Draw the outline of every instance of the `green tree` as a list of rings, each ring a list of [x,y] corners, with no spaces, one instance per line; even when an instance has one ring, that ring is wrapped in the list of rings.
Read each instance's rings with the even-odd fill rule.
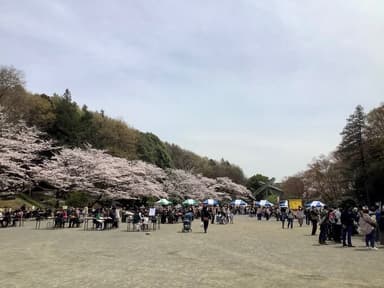
[[[88,193],[83,192],[79,191],[75,191],[70,193],[69,193],[65,201],[66,204],[71,207],[75,207],[78,208],[86,206],[90,201],[91,200]]]
[[[280,188],[275,184],[275,179],[273,178],[269,179],[268,177],[261,174],[256,174],[248,179],[246,186],[252,193],[256,199],[256,200],[267,199],[272,195],[280,195],[282,192]]]
[[[53,104],[56,117],[54,122],[52,126],[49,130],[49,133],[57,139],[59,143],[73,147],[77,147],[81,144],[79,136],[80,119],[81,117],[80,110],[77,104],[74,102],[72,100],[70,91],[67,88],[62,96],[54,95],[52,99]]]
[[[172,162],[165,145],[157,136],[151,133],[142,133],[140,132],[137,149],[139,159],[156,165],[162,168],[168,168],[173,166]]]
[[[371,201],[380,201],[384,202],[384,195],[382,192],[384,189],[384,177],[383,179],[384,171],[384,104],[383,104],[369,112],[367,116],[366,138],[367,146],[367,163],[368,187],[370,194]]]
[[[99,112],[93,113],[92,122],[92,126],[94,131],[90,137],[89,143],[93,145],[95,148],[108,150],[112,155],[132,160],[134,159],[138,159],[137,152],[137,144],[139,136],[139,132],[135,129],[131,128],[125,123],[123,121],[110,118],[105,115],[103,111]]]
[[[172,160],[172,162],[174,166],[174,168],[192,172],[193,173],[201,173],[201,169],[200,165],[201,157],[197,155],[192,152],[185,150],[174,144],[165,143],[166,148]]]
[[[78,135],[77,138],[81,147],[82,145],[83,147],[84,143],[92,143],[94,133],[96,132],[96,127],[93,126],[93,113],[89,111],[86,105],[83,105],[82,109],[78,112],[80,115],[78,126],[78,132],[77,130]]]
[[[345,163],[344,168],[344,173],[347,180],[348,178],[353,187],[353,192],[356,198],[360,201],[370,204],[370,196],[367,178],[367,170],[365,150],[365,141],[364,134],[366,126],[366,117],[362,106],[358,105],[352,115],[347,119],[347,123],[342,132],[341,131],[342,141],[338,147],[336,155],[341,161]]]
[[[36,126],[43,131],[48,131],[52,126],[55,121],[56,116],[51,98],[44,94],[40,95],[34,95],[28,94],[26,98],[27,105],[29,109],[28,109],[24,115],[24,119],[28,124],[32,126]]]

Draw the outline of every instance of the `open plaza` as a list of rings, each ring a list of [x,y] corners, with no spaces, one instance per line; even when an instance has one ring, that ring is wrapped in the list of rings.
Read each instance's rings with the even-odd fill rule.
[[[34,221],[26,221],[22,227],[4,228],[0,230],[0,287],[8,288],[57,287],[93,287],[254,287],[384,287],[384,247],[379,245],[379,251],[367,250],[361,236],[354,236],[352,240],[355,247],[347,247],[331,242],[327,245],[319,245],[317,236],[311,236],[311,226],[299,227],[295,220],[293,229],[282,229],[280,222],[274,220],[266,221],[257,221],[255,217],[235,216],[234,224],[210,224],[205,235],[198,219],[192,222],[192,232],[182,233],[182,224],[165,224],[155,231],[145,232],[127,232],[127,223],[121,223],[118,229],[98,231],[79,228],[47,229],[43,222],[37,230]]]

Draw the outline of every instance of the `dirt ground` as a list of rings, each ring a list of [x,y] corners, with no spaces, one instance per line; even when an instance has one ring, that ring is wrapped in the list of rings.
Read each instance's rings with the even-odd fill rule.
[[[27,222],[23,228],[0,228],[0,288],[25,287],[147,287],[313,287],[384,287],[384,246],[377,251],[366,250],[361,237],[354,237],[353,242],[356,248],[343,248],[339,245],[318,246],[316,236],[310,236],[310,226],[296,227],[292,229],[281,229],[280,223],[275,221],[261,221],[245,216],[237,216],[234,224],[220,225],[210,225],[207,234],[202,233],[199,221],[193,221],[193,233],[180,233],[182,224],[162,225],[160,230],[147,234],[142,232],[126,232],[125,222],[118,230],[98,231],[85,231],[79,228],[52,230],[45,229],[35,230],[34,222]]]

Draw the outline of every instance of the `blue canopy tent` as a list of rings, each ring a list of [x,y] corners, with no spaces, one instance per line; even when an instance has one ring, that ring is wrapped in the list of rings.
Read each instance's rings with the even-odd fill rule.
[[[315,207],[320,208],[325,206],[325,204],[320,201],[313,201],[308,203],[307,204],[306,202],[305,207]]]
[[[203,202],[204,205],[209,205],[213,206],[214,205],[218,205],[218,201],[214,199],[207,199],[204,201]]]
[[[282,208],[288,208],[288,200],[283,200],[279,202],[279,207]]]
[[[257,206],[266,207],[273,207],[271,206],[275,205],[267,200],[261,200],[259,201],[255,201],[255,205]]]
[[[230,201],[230,205],[239,206],[246,206],[248,205],[245,201],[240,199],[237,199],[235,200],[231,202]]]

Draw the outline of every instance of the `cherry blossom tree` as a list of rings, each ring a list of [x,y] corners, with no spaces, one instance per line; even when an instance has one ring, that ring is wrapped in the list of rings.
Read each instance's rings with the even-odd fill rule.
[[[44,134],[33,127],[28,127],[22,120],[15,123],[9,121],[7,115],[6,115],[0,105],[0,191],[4,194],[13,194],[24,190],[32,185],[33,180],[31,174],[31,169],[39,164],[40,159],[44,153],[53,149],[52,142],[44,139]]]
[[[207,185],[209,181],[203,181],[208,178],[196,176],[183,170],[177,169],[167,169],[167,178],[164,184],[166,190],[168,194],[171,198],[180,199],[185,199],[189,198],[199,200],[210,197],[214,196],[214,189],[211,188],[216,181],[213,179],[209,179],[212,185]]]
[[[115,199],[136,199],[144,197],[184,199],[189,198],[200,200],[208,198],[224,199],[239,198],[251,198],[251,192],[244,187],[233,182],[228,178],[221,178],[213,179],[193,174],[184,170],[174,169],[168,169],[164,170],[154,165],[141,161],[130,161],[126,159],[112,156],[103,150],[98,150],[88,146],[84,149],[76,148],[72,149],[61,147],[55,147],[51,141],[43,139],[45,135],[33,127],[29,127],[22,121],[15,123],[9,122],[5,114],[0,111],[0,192],[18,192],[42,182],[47,183],[64,193],[75,191],[83,191],[92,195]],[[43,156],[49,153],[49,157]]]
[[[209,198],[214,198],[220,200],[228,199],[229,200],[237,198],[251,199],[252,195],[250,191],[243,186],[235,183],[227,177],[221,177],[214,179],[192,174],[183,170],[167,169],[168,177],[165,183],[165,188],[167,192],[172,198],[185,199],[190,198],[198,200],[201,200]]]
[[[220,177],[216,179],[217,182],[214,187],[216,192],[223,195],[223,198],[231,199],[235,199],[239,198],[244,199],[253,199],[253,196],[250,190],[249,190],[244,186],[233,182],[230,178],[226,177]]]
[[[89,147],[85,149],[76,148],[74,149],[64,149],[55,155],[52,159],[48,160],[42,166],[35,168],[35,175],[40,179],[48,182],[60,189],[67,192],[75,190],[79,190],[88,192],[94,195],[102,195],[108,198],[127,199],[138,198],[146,196],[160,197],[167,197],[162,184],[159,180],[164,179],[166,175],[163,170],[157,167],[141,161],[129,161],[123,158],[116,157],[109,155],[106,151],[94,149]]]

